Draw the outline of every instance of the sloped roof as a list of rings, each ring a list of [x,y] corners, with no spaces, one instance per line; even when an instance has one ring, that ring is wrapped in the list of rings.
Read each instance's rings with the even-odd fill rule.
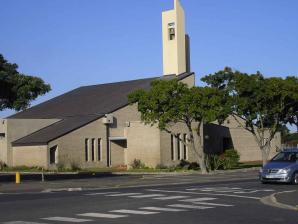
[[[85,125],[104,116],[105,114],[113,112],[129,104],[128,101],[127,95],[131,92],[137,89],[149,89],[151,81],[158,78],[165,79],[172,79],[176,77],[181,80],[193,74],[194,73],[184,73],[178,76],[172,75],[158,77],[113,83],[80,87],[40,104],[8,117],[8,119],[49,119],[51,118],[62,119],[55,123],[17,140],[11,143],[13,146],[36,145],[40,145],[45,144]]]

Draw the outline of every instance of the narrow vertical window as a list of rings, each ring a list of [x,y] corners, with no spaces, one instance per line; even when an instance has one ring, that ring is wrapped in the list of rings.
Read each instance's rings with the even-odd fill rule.
[[[87,137],[85,140],[85,161],[88,161],[88,146],[89,140]]]
[[[171,135],[171,160],[172,160],[176,159],[174,157],[174,135]]]
[[[183,159],[186,160],[188,159],[187,150],[187,145],[186,145],[188,142],[187,138],[187,134],[184,134],[183,137],[184,142],[183,153]]]
[[[91,160],[94,161],[95,159],[95,140],[93,137],[91,140]]]
[[[180,160],[181,160],[181,134],[178,134],[177,137],[177,159]]]
[[[102,151],[101,146],[101,140],[99,137],[98,142],[98,146],[97,151],[98,155],[97,159],[98,157],[98,161],[101,161],[102,160],[102,156],[101,151]]]
[[[58,152],[57,147],[58,149],[57,145],[50,148],[50,164],[52,165],[57,163]]]
[[[174,40],[175,38],[175,23],[169,23],[168,26],[169,40]]]

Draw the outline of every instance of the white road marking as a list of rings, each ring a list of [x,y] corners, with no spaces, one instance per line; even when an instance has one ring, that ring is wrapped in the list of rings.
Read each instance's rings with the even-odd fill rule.
[[[198,202],[203,201],[208,201],[217,199],[218,198],[203,197],[201,198],[194,198],[181,200],[178,201],[189,202],[197,202],[200,201]]]
[[[5,222],[2,224],[46,224],[44,223],[31,222],[23,221],[11,221],[9,222]]]
[[[192,202],[195,204],[204,205],[215,206],[230,207],[231,207],[235,205],[223,204],[214,203],[202,202]]]
[[[84,214],[79,214],[77,215],[87,217],[102,218],[109,218],[113,219],[118,218],[128,217],[128,215],[118,215],[114,214],[100,213],[82,213]]]
[[[161,200],[168,200],[177,199],[186,198],[190,196],[167,196],[165,197],[154,198],[152,199]]]
[[[140,209],[150,210],[159,211],[166,211],[175,212],[184,211],[188,211],[184,209],[171,208],[155,207],[141,207]]]
[[[183,204],[172,204],[167,206],[171,207],[182,208],[197,209],[210,209],[215,207],[200,206],[195,205]]]
[[[151,214],[156,214],[160,212],[145,211],[137,210],[133,210],[121,209],[119,210],[114,210],[109,212],[112,212],[117,213],[132,214],[146,215]]]
[[[193,188],[189,188],[185,190],[190,191],[195,191],[197,190],[205,192],[211,192],[224,193],[228,193],[243,194],[248,194],[260,192],[271,192],[276,190],[270,189],[250,189],[246,188],[230,187],[195,187]]]
[[[113,194],[121,193],[119,192],[99,192],[97,193],[93,193],[83,194],[87,196],[100,195]]]
[[[109,196],[114,197],[119,196],[129,196],[136,195],[140,195],[143,193],[119,193],[115,194],[109,194],[105,196]]]
[[[81,219],[66,217],[50,217],[46,218],[42,218],[42,219],[52,221],[68,222],[78,223],[83,222],[93,221],[94,220],[86,219]]]
[[[193,192],[177,191],[162,190],[154,189],[147,189],[147,191],[155,192],[172,193],[189,194],[205,195],[209,195],[212,193],[198,192]],[[213,193],[211,194],[214,196],[223,196],[232,197],[245,198],[258,200],[262,199],[259,197],[246,196],[240,195],[225,194]]]
[[[130,196],[128,197],[135,198],[148,198],[153,197],[166,196],[163,194],[148,194],[146,195],[138,195]]]

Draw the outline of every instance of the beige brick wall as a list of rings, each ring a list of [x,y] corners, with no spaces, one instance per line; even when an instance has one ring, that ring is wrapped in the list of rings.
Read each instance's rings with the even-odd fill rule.
[[[127,142],[128,146],[127,153],[127,165],[131,165],[133,163],[134,159],[138,159],[142,161],[146,166],[155,168],[161,162],[160,151],[160,132],[158,128],[153,126],[145,125],[140,122],[130,122],[130,127],[126,127],[126,132],[128,141]]]
[[[49,161],[48,160],[49,156],[48,155],[48,150],[47,145],[43,146],[24,146],[14,147],[12,148],[13,160],[12,165],[15,166],[25,166],[32,167],[36,166],[38,167],[42,167],[46,169],[48,168]]]
[[[174,160],[172,160],[171,155],[171,136],[168,132],[162,131],[160,136],[161,152],[161,164],[167,166],[171,166],[176,165],[180,163],[180,160],[178,160],[177,151],[177,146],[174,142]],[[180,133],[181,134],[187,134],[188,132],[186,125],[182,123],[178,123],[174,125],[173,125],[168,129],[172,132],[176,134]],[[197,162],[197,153],[191,150],[191,148],[187,147],[187,160],[191,162]],[[183,155],[182,150],[183,152],[183,146],[182,142],[180,147],[181,151],[181,155]],[[194,123],[193,124],[193,128],[197,128],[196,125],[198,124]],[[194,140],[197,142],[197,139]],[[202,128],[201,131],[203,131]]]
[[[6,135],[4,139],[0,139],[0,160],[4,161],[6,163],[10,166],[12,165],[12,151],[11,142],[21,138],[38,130],[45,127],[58,121],[58,119],[2,119],[0,125],[1,123],[2,127],[5,131]]]
[[[106,158],[107,158],[106,143],[107,145],[106,136],[106,126],[102,123],[102,119],[99,119],[86,125],[57,139],[50,142],[49,144],[49,148],[54,147],[52,146],[58,145],[58,156],[59,166],[71,167],[71,165],[75,165],[83,168],[94,167],[106,167],[107,163]],[[102,146],[101,151],[102,149],[102,160],[100,161],[96,160],[91,162],[91,140],[92,138],[96,139],[95,143],[95,151],[97,154],[97,140],[101,139]],[[88,154],[90,156],[88,161],[85,160],[85,140],[87,137],[89,140],[89,150]]]
[[[196,86],[195,85],[195,74],[193,74],[189,76],[182,80],[181,81],[181,82],[186,84],[190,87]]]
[[[59,163],[64,165],[68,168],[71,164],[75,164],[79,166],[84,168],[93,167],[107,167],[107,153],[106,126],[102,123],[102,119],[99,119],[59,138],[50,142],[49,147],[56,145],[58,145],[59,149]],[[135,105],[130,105],[116,111],[112,113],[114,117],[114,123],[110,125],[109,131],[110,137],[124,137],[125,133],[126,121],[136,120],[140,120],[140,114],[138,113]],[[100,138],[102,143],[102,157],[101,161],[91,161],[91,158],[86,163],[85,158],[85,138],[89,138],[89,156],[91,153],[91,139],[93,138],[97,139]],[[111,162],[113,167],[116,167],[120,165],[125,165],[125,153],[126,149],[121,146],[117,145],[115,142],[111,142]],[[95,149],[97,152],[97,144]]]
[[[223,125],[229,128],[231,135],[234,147],[240,154],[240,160],[241,162],[252,161],[261,161],[262,157],[261,152],[255,139],[253,135],[248,131],[242,128],[236,120],[231,116],[225,121]],[[276,149],[279,149],[281,146],[281,140],[280,133],[277,133],[274,138],[271,142],[270,156],[268,157],[272,158],[277,152]],[[238,119],[242,122],[244,120]]]

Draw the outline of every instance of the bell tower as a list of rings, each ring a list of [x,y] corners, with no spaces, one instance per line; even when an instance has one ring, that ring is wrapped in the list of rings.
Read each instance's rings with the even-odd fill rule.
[[[186,72],[190,72],[189,49],[189,37],[185,33],[185,18],[184,11],[179,0],[174,0],[174,9],[162,12],[162,27],[163,49],[163,75],[170,75],[174,74],[178,75]]]

